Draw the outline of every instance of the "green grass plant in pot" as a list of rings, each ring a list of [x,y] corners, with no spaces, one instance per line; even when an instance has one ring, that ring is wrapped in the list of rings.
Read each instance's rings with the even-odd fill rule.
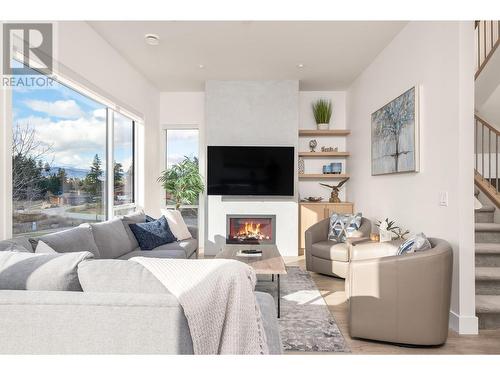
[[[320,99],[312,104],[312,108],[317,127],[320,130],[328,130],[331,117],[332,113],[332,104],[330,100]]]

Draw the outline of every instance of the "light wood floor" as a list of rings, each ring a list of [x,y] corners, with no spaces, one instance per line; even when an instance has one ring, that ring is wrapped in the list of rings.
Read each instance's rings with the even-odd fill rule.
[[[347,306],[343,280],[314,273],[310,273],[312,277],[323,296],[342,333],[351,349],[353,354],[500,354],[500,330],[481,330],[479,335],[460,335],[450,330],[448,340],[446,344],[437,348],[405,348],[394,345],[363,340],[351,339],[348,332],[347,325]],[[291,266],[295,265],[305,269],[305,261],[303,256],[297,257],[285,257],[286,264]]]

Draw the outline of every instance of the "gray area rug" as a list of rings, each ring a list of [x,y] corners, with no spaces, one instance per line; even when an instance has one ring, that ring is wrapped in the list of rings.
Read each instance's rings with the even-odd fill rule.
[[[281,275],[281,317],[279,321],[280,329],[284,351],[320,352],[341,352],[348,353],[350,350],[334,319],[328,309],[327,305],[308,272],[302,270],[298,267],[287,267],[287,275]],[[269,277],[260,277],[255,290],[269,293],[277,299],[276,280],[272,283]]]

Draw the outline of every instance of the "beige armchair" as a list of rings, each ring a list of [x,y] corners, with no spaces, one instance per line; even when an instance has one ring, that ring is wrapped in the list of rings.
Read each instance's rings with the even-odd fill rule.
[[[450,305],[452,270],[452,247],[444,240],[430,238],[432,249],[405,255],[358,260],[353,260],[350,264],[346,287],[349,299],[349,330],[351,337],[367,339],[411,345],[441,345],[447,340]]]
[[[305,244],[306,270],[336,277],[345,278],[348,271],[348,265],[351,260],[349,243],[339,243],[328,240],[329,226],[329,217],[311,226],[305,233]],[[352,235],[351,241],[356,238],[366,238],[370,236],[371,230],[371,221],[365,218],[362,218],[360,229]]]

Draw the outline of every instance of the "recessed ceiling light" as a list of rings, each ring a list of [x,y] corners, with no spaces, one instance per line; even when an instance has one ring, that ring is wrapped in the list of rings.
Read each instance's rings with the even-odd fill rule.
[[[144,38],[146,43],[146,44],[155,46],[160,44],[160,39],[158,35],[154,34],[146,34]]]
[[[301,64],[297,64],[297,68],[304,68],[304,64],[300,63]]]
[[[200,64],[197,66],[201,69],[205,68],[205,65],[204,64]]]

